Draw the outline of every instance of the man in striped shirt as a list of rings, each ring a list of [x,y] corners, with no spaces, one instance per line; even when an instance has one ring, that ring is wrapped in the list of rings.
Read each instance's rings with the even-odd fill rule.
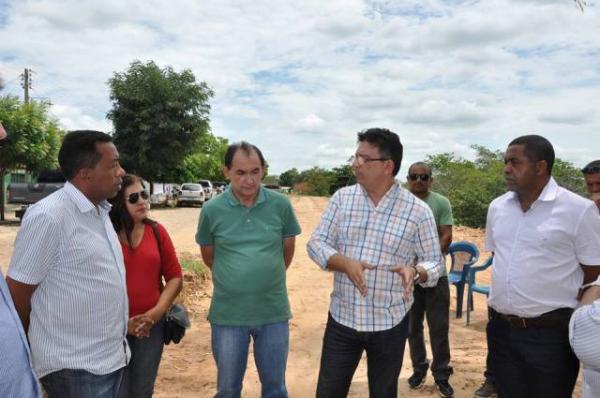
[[[334,285],[323,345],[317,392],[318,398],[347,396],[351,381],[364,350],[367,354],[370,398],[397,397],[397,387],[408,330],[408,314],[413,302],[412,290],[415,282],[427,287],[435,285],[442,271],[443,261],[434,217],[428,206],[399,185],[394,178],[400,168],[403,150],[398,135],[385,129],[374,128],[358,133],[358,148],[351,160],[358,184],[340,190],[334,194],[307,246],[309,256],[322,268],[334,272]]]
[[[26,213],[16,239],[7,280],[15,306],[30,342],[34,368],[50,398],[101,398],[116,397],[123,369],[130,357],[125,337],[128,319],[128,308],[122,252],[108,215],[110,207],[106,199],[115,196],[119,189],[124,172],[119,163],[119,155],[109,135],[94,131],[75,131],[66,134],[59,153],[59,163],[67,182],[64,187],[29,208]]]

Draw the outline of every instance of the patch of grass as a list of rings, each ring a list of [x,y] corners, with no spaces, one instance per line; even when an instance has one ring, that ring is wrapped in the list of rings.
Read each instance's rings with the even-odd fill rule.
[[[202,278],[207,280],[210,274],[210,270],[206,266],[198,257],[188,252],[183,252],[185,253],[181,253],[179,260],[183,270],[184,270]]]

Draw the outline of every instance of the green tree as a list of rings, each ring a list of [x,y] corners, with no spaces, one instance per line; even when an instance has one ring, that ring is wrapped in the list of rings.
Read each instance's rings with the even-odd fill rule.
[[[228,139],[215,136],[210,133],[208,133],[201,136],[199,140],[198,149],[193,153],[187,156],[178,167],[173,170],[173,174],[166,177],[171,181],[180,183],[196,181],[200,179],[208,179],[214,181],[221,181],[226,179],[223,173],[224,158],[228,145]]]
[[[279,179],[279,185],[289,187],[293,187],[298,181],[299,172],[296,168],[292,168],[292,169],[286,171],[280,174]]]
[[[114,141],[119,150],[123,166],[127,171],[138,174],[148,181],[166,181],[170,179],[180,180],[177,176],[177,171],[188,156],[201,153],[201,138],[209,133],[209,118],[210,106],[208,102],[214,92],[203,82],[197,82],[191,70],[175,71],[169,66],[161,68],[152,61],[146,63],[136,60],[130,64],[129,70],[122,72],[115,72],[108,82],[112,107],[107,116],[114,124]]]
[[[33,102],[24,105],[17,97],[5,96],[0,98],[0,121],[9,135],[0,142],[0,220],[5,220],[4,197],[4,191],[2,187],[2,181],[9,170],[20,168],[35,172],[48,168],[53,168],[57,166],[57,155],[64,132],[59,127],[57,121],[48,115],[48,104]]]
[[[320,196],[325,196],[329,195],[330,187],[334,180],[334,177],[332,172],[318,167],[314,167],[306,171],[304,182],[308,184],[310,188],[310,192],[309,193]]]
[[[351,165],[347,164],[339,167],[333,168],[332,173],[332,183],[329,190],[329,194],[331,195],[339,189],[349,185],[352,185],[356,183],[356,177],[354,173]]]

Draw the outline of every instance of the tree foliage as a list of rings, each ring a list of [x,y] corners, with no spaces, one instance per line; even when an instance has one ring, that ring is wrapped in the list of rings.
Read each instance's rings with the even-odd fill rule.
[[[192,72],[187,69],[177,73],[170,65],[162,69],[152,61],[145,63],[135,60],[125,72],[115,72],[108,82],[112,107],[107,116],[114,124],[114,141],[120,153],[122,164],[127,171],[138,174],[148,181],[167,181],[171,179],[179,180],[177,171],[181,168],[181,163],[202,163],[202,158],[190,160],[189,157],[194,154],[201,155],[202,137],[209,134],[209,118],[210,106],[208,102],[214,92],[203,82],[197,82]]]
[[[26,105],[13,96],[0,97],[0,120],[8,134],[6,138],[0,142],[0,188],[5,175],[9,170],[22,168],[32,172],[37,172],[44,169],[57,167],[57,155],[64,132],[60,129],[57,121],[49,116],[47,103],[33,102]],[[0,189],[0,219],[4,221],[4,190]]]
[[[228,145],[228,139],[215,136],[210,133],[201,136],[197,151],[187,156],[176,170],[174,175],[168,177],[168,181],[181,183],[188,182],[193,182],[202,179],[207,179],[213,181],[222,181],[226,179],[223,173],[223,162]]]
[[[296,168],[292,168],[292,169],[286,171],[280,174],[279,179],[279,185],[289,187],[293,187],[298,181],[299,172]]]
[[[503,176],[503,154],[499,151],[492,151],[482,146],[472,146],[476,153],[476,157],[474,161],[457,158],[452,154],[446,153],[428,156],[426,161],[431,165],[434,175],[433,190],[447,197],[450,201],[452,206],[456,224],[481,228],[485,226],[487,210],[491,201],[506,192],[506,186]],[[559,185],[579,194],[584,194],[585,188],[581,172],[570,163],[557,158],[553,170],[553,176]]]

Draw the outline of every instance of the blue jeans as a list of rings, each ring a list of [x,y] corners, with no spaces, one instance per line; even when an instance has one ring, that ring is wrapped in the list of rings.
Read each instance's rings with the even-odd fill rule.
[[[150,336],[146,338],[138,338],[134,336],[128,335],[127,339],[131,352],[131,359],[127,367],[125,368],[119,394],[119,398],[151,398],[153,394],[154,386],[164,346],[164,317],[152,327],[150,331]]]
[[[262,388],[261,398],[288,398],[285,382],[285,376],[289,344],[289,326],[287,321],[277,323],[255,326],[224,326],[211,324],[212,334],[212,349],[218,372],[217,383],[217,393],[214,398],[240,398],[247,362],[250,339],[254,340],[254,358]]]
[[[323,342],[322,355],[316,394],[317,398],[342,398],[347,397],[351,382],[364,350],[367,354],[367,372],[370,398],[397,398],[397,388],[408,331],[408,315],[397,325],[387,330],[372,332],[360,332],[336,322],[330,314],[329,315]]]
[[[122,376],[123,368],[105,375],[96,375],[84,370],[64,369],[44,376],[40,381],[48,395],[48,398],[113,398],[117,397],[118,391]]]

